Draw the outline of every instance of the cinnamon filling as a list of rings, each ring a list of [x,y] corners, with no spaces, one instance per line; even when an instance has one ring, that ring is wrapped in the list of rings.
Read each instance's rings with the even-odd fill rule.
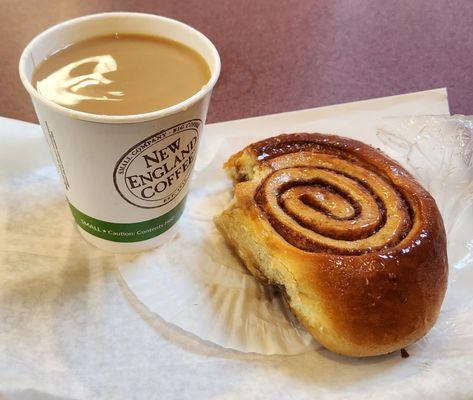
[[[360,254],[395,246],[408,234],[412,225],[412,211],[403,197],[393,184],[384,177],[365,167],[362,163],[356,163],[332,154],[304,151],[297,153],[284,154],[271,159],[271,166],[276,170],[267,176],[256,193],[255,200],[275,230],[291,244],[305,251],[316,252],[321,251],[338,254]]]

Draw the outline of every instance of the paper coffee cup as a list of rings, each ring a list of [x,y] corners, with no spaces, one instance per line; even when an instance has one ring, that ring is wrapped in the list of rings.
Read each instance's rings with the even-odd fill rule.
[[[80,232],[84,238],[97,247],[114,252],[132,252],[145,250],[158,246],[170,238],[184,209],[186,197],[212,90],[220,74],[220,59],[216,49],[209,39],[193,28],[175,20],[153,15],[137,13],[104,13],[73,19],[52,27],[40,34],[29,43],[22,54],[19,64],[20,78],[29,93],[65,188],[66,197]],[[104,116],[75,111],[56,104],[39,94],[31,83],[34,68],[47,56],[71,43],[116,32],[144,34],[165,37],[182,43],[198,52],[206,61],[210,69],[211,75],[209,82],[197,93],[183,102],[158,111],[142,114],[122,116]]]

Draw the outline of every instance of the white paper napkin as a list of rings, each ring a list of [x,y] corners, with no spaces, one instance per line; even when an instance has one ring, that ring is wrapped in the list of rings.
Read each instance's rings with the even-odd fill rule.
[[[473,391],[473,365],[470,349],[465,347],[465,340],[472,344],[471,303],[463,302],[473,286],[470,272],[473,260],[464,259],[462,268],[451,268],[451,284],[439,323],[424,341],[409,348],[410,358],[402,359],[398,354],[361,360],[341,357],[323,349],[292,356],[265,356],[232,351],[215,345],[166,322],[143,305],[127,287],[117,272],[121,259],[92,247],[83,241],[75,228],[64,198],[60,183],[38,126],[0,118],[0,397],[6,399],[237,399],[277,398],[282,399],[422,399],[437,400],[470,398]],[[358,135],[368,142],[373,138],[379,119],[386,115],[449,114],[445,89],[326,108],[224,123],[206,126],[204,141],[213,145],[227,134],[260,135],[285,131],[318,129],[348,135]],[[206,153],[200,152],[201,172],[206,168],[216,152],[212,145]],[[360,125],[352,126],[344,118],[358,112]],[[248,138],[238,137],[237,147],[245,144]],[[459,245],[459,255],[468,253]],[[471,219],[459,218],[466,226]]]

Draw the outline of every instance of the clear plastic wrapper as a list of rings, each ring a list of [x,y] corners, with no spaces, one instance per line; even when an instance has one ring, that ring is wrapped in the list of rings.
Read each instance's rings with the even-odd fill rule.
[[[382,149],[398,161],[414,175],[435,198],[438,206],[442,213],[447,233],[452,233],[459,217],[473,202],[473,118],[459,115],[449,117],[434,116],[403,118],[387,118],[382,121],[378,130],[378,137],[382,143]]]

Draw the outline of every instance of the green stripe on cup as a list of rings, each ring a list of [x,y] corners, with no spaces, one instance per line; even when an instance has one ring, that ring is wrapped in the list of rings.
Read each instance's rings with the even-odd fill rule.
[[[183,212],[186,199],[185,197],[175,208],[164,214],[159,217],[150,220],[134,223],[114,223],[100,220],[89,216],[83,213],[69,203],[73,215],[77,224],[85,231],[93,235],[106,240],[117,242],[138,242],[153,238],[163,233],[172,227],[179,219]]]

